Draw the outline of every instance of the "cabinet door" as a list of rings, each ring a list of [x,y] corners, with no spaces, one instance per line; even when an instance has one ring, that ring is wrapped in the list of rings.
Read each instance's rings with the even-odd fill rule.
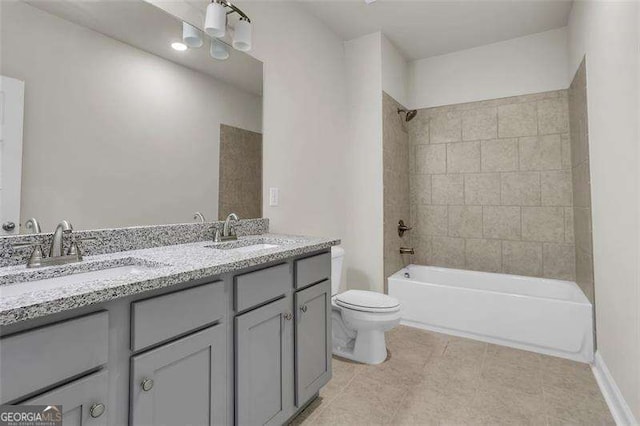
[[[22,403],[28,405],[62,405],[62,418],[64,426],[103,426],[107,424],[107,419],[106,406],[108,395],[108,375],[106,370],[99,372],[77,380]]]
[[[236,334],[236,423],[241,426],[256,425],[281,425],[293,414],[293,320],[291,295],[239,316],[235,318]]]
[[[299,408],[318,392],[331,378],[331,358],[332,348],[331,341],[332,337],[331,328],[331,287],[330,280],[326,280],[295,294],[295,307],[296,317],[295,336],[296,348],[295,352],[296,404]]]
[[[227,425],[226,348],[225,326],[219,324],[195,333],[136,356],[132,357],[130,402],[131,406],[131,424],[138,425],[172,426],[177,425]]]

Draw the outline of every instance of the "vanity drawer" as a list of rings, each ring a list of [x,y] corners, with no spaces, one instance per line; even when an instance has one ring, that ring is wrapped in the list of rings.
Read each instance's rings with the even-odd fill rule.
[[[277,298],[292,290],[292,278],[289,263],[279,265],[256,271],[234,277],[235,289],[235,308],[237,312],[244,311],[252,307]]]
[[[210,283],[132,303],[131,310],[131,349],[136,351],[157,343],[164,341],[211,323],[221,320],[225,315],[227,307],[223,280]]]
[[[300,289],[312,284],[331,278],[331,253],[321,253],[323,254],[316,255],[302,259],[296,260],[296,278],[295,283],[296,289]]]
[[[69,320],[8,336],[0,339],[0,403],[5,403],[19,398],[105,364],[108,357],[108,334],[109,328],[108,313],[104,311]]]

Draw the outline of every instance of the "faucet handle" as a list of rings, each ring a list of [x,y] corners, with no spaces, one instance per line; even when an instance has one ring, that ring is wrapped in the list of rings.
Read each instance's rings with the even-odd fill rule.
[[[42,266],[42,262],[45,257],[42,247],[40,244],[33,244],[34,248],[28,260],[27,264],[27,268]]]
[[[77,243],[75,236],[72,236],[72,238],[67,254],[67,256],[75,256],[79,262],[82,260],[82,253]]]

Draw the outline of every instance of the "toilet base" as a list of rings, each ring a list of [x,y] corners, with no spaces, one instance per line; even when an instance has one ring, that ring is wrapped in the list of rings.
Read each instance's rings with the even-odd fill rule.
[[[387,357],[387,351],[384,331],[372,330],[367,331],[362,331],[358,332],[356,337],[349,340],[346,345],[342,342],[337,343],[334,339],[333,354],[345,358],[355,361],[368,364],[379,364],[385,361]]]
[[[355,361],[368,364],[379,364],[385,361],[387,356],[385,333],[397,325],[400,319],[399,313],[394,313],[390,315],[382,315],[378,314],[370,315],[361,318],[364,322],[354,320],[353,315],[347,317],[347,321],[342,315],[349,314],[334,305],[332,315],[332,328],[333,354]],[[361,316],[363,313],[355,313]]]

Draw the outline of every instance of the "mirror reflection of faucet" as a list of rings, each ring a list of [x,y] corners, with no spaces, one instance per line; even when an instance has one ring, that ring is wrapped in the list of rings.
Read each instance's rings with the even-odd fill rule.
[[[193,219],[198,221],[200,223],[205,223],[206,221],[205,217],[204,216],[201,212],[197,211],[199,212],[195,212]]]

